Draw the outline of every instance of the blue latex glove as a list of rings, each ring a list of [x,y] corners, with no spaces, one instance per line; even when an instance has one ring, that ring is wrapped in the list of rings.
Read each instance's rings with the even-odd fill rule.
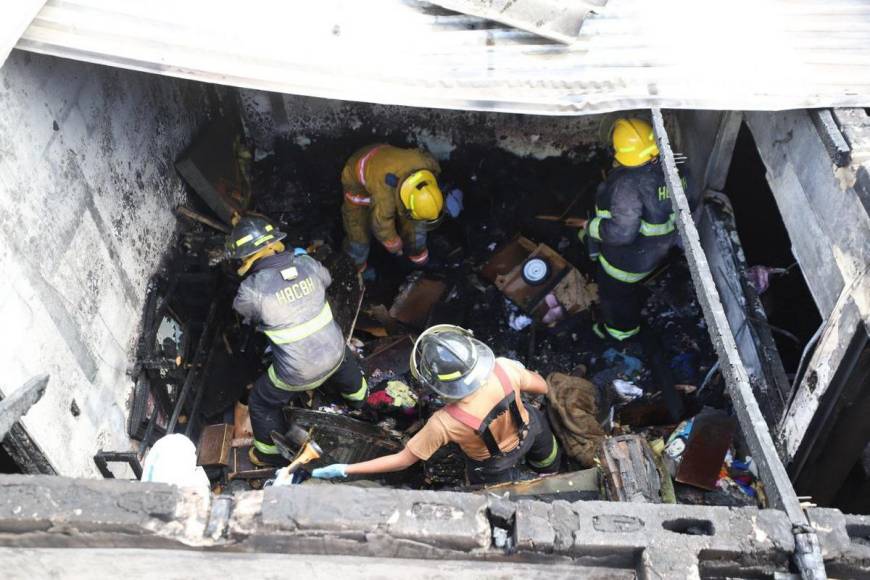
[[[448,192],[446,199],[446,205],[448,214],[452,217],[455,218],[459,216],[463,209],[463,192],[456,187]]]
[[[325,467],[312,470],[312,477],[320,479],[331,479],[347,477],[346,469],[348,464],[332,464]]]
[[[307,251],[303,248],[298,247],[294,248],[293,253],[294,256],[307,255]]]

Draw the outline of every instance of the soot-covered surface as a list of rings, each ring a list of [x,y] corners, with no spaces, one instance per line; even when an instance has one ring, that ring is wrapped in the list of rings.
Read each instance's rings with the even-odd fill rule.
[[[615,378],[628,379],[655,399],[663,381],[697,386],[713,363],[713,353],[684,258],[675,251],[665,266],[642,285],[647,297],[644,315],[651,339],[620,344],[602,341],[592,333],[593,311],[584,311],[550,328],[534,324],[516,331],[509,323],[521,311],[479,273],[495,251],[519,235],[550,246],[582,272],[591,276],[592,267],[574,229],[555,222],[536,219],[538,213],[569,217],[589,216],[594,205],[594,193],[611,159],[596,149],[581,149],[547,159],[522,158],[495,147],[457,146],[442,164],[442,189],[457,187],[464,191],[465,209],[458,219],[449,219],[430,236],[431,263],[422,274],[413,270],[407,260],[393,258],[374,243],[369,263],[378,274],[368,285],[353,342],[361,357],[374,354],[383,343],[408,334],[412,337],[431,324],[450,323],[469,328],[499,355],[515,359],[545,376],[552,372],[584,374],[604,392]],[[276,144],[275,154],[254,164],[253,209],[272,217],[288,235],[288,243],[304,247],[318,241],[339,253],[342,239],[340,171],[348,155],[368,141],[354,138],[315,140],[304,147],[290,140]],[[364,410],[350,413],[351,417],[376,424],[384,436],[401,444],[444,402],[415,384],[405,366],[401,369],[368,369],[373,392],[387,391],[393,378],[410,385],[417,404],[399,408],[374,404],[372,397]],[[419,275],[444,283],[444,294],[420,325],[403,325],[385,315],[404,284]],[[408,476],[381,483],[434,489],[457,488],[464,484],[463,462],[457,447],[450,445]],[[263,340],[234,323],[225,328],[226,333],[246,335],[252,359],[245,377],[256,377],[269,362],[262,356]],[[206,424],[231,420],[231,408],[207,395],[202,407]],[[317,394],[312,408],[335,414],[349,414],[345,408]],[[708,389],[704,402],[724,405],[717,389]],[[693,400],[684,409],[689,414],[700,406]],[[563,468],[573,470],[580,466],[569,461]],[[392,144],[407,145],[402,139],[389,139]],[[407,353],[399,353],[397,360],[407,361]],[[546,404],[539,396],[529,404]]]
[[[592,316],[587,312],[566,320],[553,329],[532,326],[516,332],[509,325],[510,315],[518,313],[517,307],[477,274],[498,247],[519,235],[550,246],[583,272],[591,275],[592,267],[574,229],[534,218],[538,214],[589,216],[594,205],[594,193],[611,161],[603,150],[582,148],[542,160],[519,157],[495,147],[457,146],[442,164],[441,182],[462,189],[466,207],[459,219],[449,219],[430,236],[430,252],[437,266],[424,275],[447,282],[447,298],[434,308],[428,323],[454,323],[470,328],[499,355],[514,358],[545,375],[553,371],[570,372],[583,363],[591,376],[608,364],[600,355],[613,345],[605,345],[591,333]],[[339,176],[347,156],[370,141],[355,135],[342,139],[316,140],[303,147],[288,139],[277,144],[274,154],[255,165],[255,196],[257,209],[287,225],[289,237],[303,244],[319,238],[338,249],[343,235],[340,216],[341,192]],[[665,270],[644,286],[656,298],[648,302],[646,321],[660,329],[668,362],[680,356],[678,382],[694,382],[711,365],[712,352],[683,258],[676,253]],[[376,281],[368,285],[364,308],[380,304],[388,307],[411,270],[407,262],[388,255],[373,243],[370,265],[379,273]],[[648,372],[638,378],[645,388],[656,388]],[[388,139],[395,145],[408,145],[402,138]],[[636,346],[634,354],[644,356]]]

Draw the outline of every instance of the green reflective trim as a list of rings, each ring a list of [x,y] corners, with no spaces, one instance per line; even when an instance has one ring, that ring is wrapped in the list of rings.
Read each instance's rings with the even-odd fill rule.
[[[311,319],[303,323],[288,328],[273,330],[265,330],[264,332],[273,343],[278,344],[290,344],[305,339],[323,328],[333,320],[333,316],[328,303],[326,303],[318,315]]]
[[[258,452],[265,454],[275,455],[280,454],[276,445],[267,444],[260,441],[256,439],[254,439],[253,445]]]
[[[274,239],[274,236],[271,234],[267,234],[258,238],[254,243],[255,246],[259,246],[269,240]]]
[[[553,444],[551,453],[545,458],[539,462],[533,461],[529,458],[528,461],[529,465],[535,468],[539,469],[546,468],[551,466],[555,460],[557,456],[559,448],[555,436],[551,436],[553,437]]]
[[[641,220],[641,224],[639,229],[639,233],[644,236],[660,236],[669,234],[673,232],[675,228],[674,221],[675,218],[673,212],[665,223],[651,223]]]
[[[613,328],[605,324],[604,327],[608,333],[608,334],[617,340],[621,341],[631,337],[639,333],[641,328],[639,326],[627,331],[622,331]]]
[[[462,376],[462,373],[459,371],[453,371],[455,372],[444,374],[440,374],[436,377],[441,381],[449,381],[454,380]]]
[[[238,239],[235,242],[236,247],[240,247],[246,243],[251,241],[254,237],[250,234]]]
[[[608,219],[612,218],[612,214],[610,210],[602,209],[601,209],[596,206],[595,209],[596,216],[602,218]]]
[[[616,150],[622,153],[626,153],[631,152],[635,150],[635,146],[628,146],[624,147],[620,147]]]
[[[291,385],[285,382],[278,377],[276,371],[274,370],[274,366],[270,366],[267,372],[267,374],[272,383],[276,388],[287,391],[295,392],[311,390],[320,386],[328,379],[332,372],[322,379],[303,385]]]
[[[614,266],[607,261],[604,255],[599,255],[599,262],[607,274],[620,281],[627,283],[635,283],[640,281],[649,275],[649,272],[641,273],[635,273],[622,270]]]
[[[599,231],[600,227],[601,219],[603,219],[599,217],[594,217],[588,224],[588,233],[590,237],[596,240],[601,240]]]
[[[368,389],[368,385],[366,380],[363,376],[361,385],[359,389],[353,393],[342,393],[342,397],[348,400],[353,401],[359,401],[363,400],[366,396]]]
[[[641,150],[638,154],[639,157],[643,157],[648,156],[653,157],[658,155],[659,153],[657,145],[653,144]]]

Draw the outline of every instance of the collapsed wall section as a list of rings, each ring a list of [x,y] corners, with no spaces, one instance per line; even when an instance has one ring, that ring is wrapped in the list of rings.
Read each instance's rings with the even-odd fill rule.
[[[149,280],[169,244],[176,224],[173,210],[186,196],[172,164],[207,116],[208,103],[216,105],[216,92],[205,85],[15,51],[0,71],[0,219],[4,230],[0,261],[5,281],[0,287],[0,362],[4,371],[0,391],[4,397],[37,373],[50,373],[51,379],[42,401],[23,419],[13,446],[23,438],[34,456],[45,460],[22,466],[27,471],[55,472],[71,476],[98,476],[91,457],[99,450],[126,450],[130,445],[126,432],[127,406],[132,384],[127,372]],[[11,450],[20,464],[27,461],[20,448]]]

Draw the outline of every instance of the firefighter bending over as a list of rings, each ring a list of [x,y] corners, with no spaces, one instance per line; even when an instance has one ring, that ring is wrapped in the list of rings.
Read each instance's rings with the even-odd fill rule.
[[[414,435],[402,452],[355,464],[335,464],[312,471],[314,477],[328,479],[352,475],[382,473],[402,470],[421,460],[426,461],[441,447],[451,442],[457,443],[466,457],[466,473],[471,484],[507,482],[518,479],[517,465],[524,460],[534,470],[541,473],[557,472],[560,465],[561,450],[545,416],[537,408],[523,404],[521,393],[545,394],[549,387],[539,374],[526,370],[521,363],[505,358],[496,359],[490,347],[473,338],[469,331],[452,325],[438,325],[428,329],[418,339],[411,354],[412,374],[449,403],[433,414],[422,429]]]
[[[345,236],[343,249],[352,259],[360,272],[366,270],[371,234],[390,253],[397,256],[405,255],[413,265],[422,266],[428,262],[427,233],[438,226],[444,218],[444,199],[436,179],[440,171],[439,163],[428,154],[416,149],[403,149],[381,143],[362,148],[352,155],[344,167],[341,176],[344,194],[342,213]]]

